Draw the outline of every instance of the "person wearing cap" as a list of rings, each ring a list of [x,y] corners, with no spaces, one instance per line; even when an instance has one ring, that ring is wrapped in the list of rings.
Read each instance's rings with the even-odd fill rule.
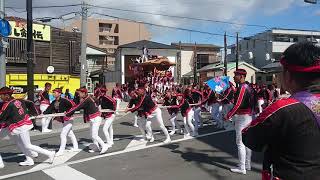
[[[108,149],[108,147],[99,136],[98,131],[99,133],[99,128],[102,120],[98,105],[96,104],[94,99],[90,96],[88,94],[88,90],[84,87],[82,87],[78,89],[77,90],[81,99],[79,104],[70,109],[69,111],[65,112],[66,116],[68,117],[72,116],[75,112],[80,110],[83,109],[84,111],[84,123],[90,122],[91,132],[91,137],[95,146],[96,146],[101,150],[100,152],[101,154],[105,153]]]
[[[105,121],[103,128],[103,131],[106,138],[107,145],[110,147],[114,144],[113,139],[113,125],[112,125],[115,118],[115,113],[113,112],[105,112],[107,113],[102,113],[102,117],[106,120]],[[102,109],[107,109],[111,110],[116,111],[117,103],[116,105],[116,100],[106,94],[107,90],[106,88],[101,88],[100,90],[101,94],[98,100],[99,104],[100,105]]]
[[[194,117],[195,127],[195,131],[198,132],[198,128],[200,127],[201,128],[203,127],[203,123],[200,115],[201,111],[201,104],[203,97],[203,95],[201,91],[199,91],[198,86],[195,85],[191,90],[191,96],[195,104],[199,104],[194,106],[193,105]]]
[[[320,176],[320,145],[319,141],[320,137],[320,47],[310,42],[301,42],[292,45],[285,50],[280,60],[283,68],[282,75],[282,84],[284,88],[292,94],[289,98],[285,98],[277,101],[266,108],[247,128],[243,130],[242,135],[244,144],[255,151],[264,152],[264,159],[262,177],[263,180],[272,179],[278,179],[299,180],[303,179],[310,180],[318,180]]]
[[[63,126],[62,130],[60,134],[60,141],[61,139],[60,147],[57,153],[56,152],[56,157],[58,156],[62,156],[64,153],[67,141],[67,135],[71,140],[73,145],[73,149],[72,150],[70,150],[75,152],[79,151],[78,144],[76,137],[72,129],[73,123],[73,119],[74,118],[65,116],[63,117],[57,117],[57,120],[63,124]],[[59,87],[53,90],[53,91],[55,99],[43,113],[43,114],[62,113],[63,113],[69,110],[74,106],[75,106],[75,103],[71,100],[64,98],[61,97],[62,91]]]
[[[167,108],[168,114],[169,112],[170,117],[169,122],[170,120],[172,127],[172,131],[171,129],[170,135],[174,135],[177,130],[178,130],[179,133],[183,133],[182,129],[177,120],[177,116],[179,109],[177,108]],[[166,106],[171,106],[178,105],[177,102],[177,96],[172,94],[174,93],[170,91],[167,91],[165,96],[163,105]]]
[[[145,89],[143,84],[142,84],[137,91],[137,93],[139,97],[139,101],[137,105],[133,108],[129,109],[126,110],[133,112],[139,109],[140,108],[142,108],[142,112],[145,116],[147,120],[146,123],[146,129],[149,136],[151,135],[151,137],[150,141],[154,139],[152,134],[152,130],[151,125],[154,119],[159,125],[161,130],[162,130],[166,137],[164,143],[170,143],[171,141],[168,131],[165,126],[163,122],[161,109],[157,106],[157,105],[152,99],[150,95],[146,94]]]
[[[206,99],[203,100],[202,103],[207,103],[208,106],[210,106],[210,110],[211,116],[213,120],[212,122],[214,125],[217,121],[218,123],[218,127],[220,127],[219,120],[218,122],[219,112],[219,105],[220,107],[218,100],[217,96],[218,96],[216,92],[210,89],[210,90],[206,98]]]
[[[25,101],[20,100],[12,98],[13,90],[7,87],[0,88],[0,98],[5,102],[0,112],[0,124],[4,123],[7,128],[9,132],[15,139],[15,141],[21,143],[20,146],[17,144],[18,146],[26,156],[26,160],[24,162],[20,162],[19,165],[24,166],[31,166],[35,164],[32,158],[32,152],[43,154],[49,157],[49,162],[52,164],[55,156],[55,152],[46,150],[38,146],[31,144],[30,139],[29,131],[32,129],[33,125],[30,119],[29,114],[37,115],[38,114],[35,107],[28,109]]]
[[[38,97],[39,95],[40,107],[41,113],[43,113],[49,106],[50,105],[49,92],[50,91],[52,86],[50,82],[49,84],[48,81],[45,85],[45,89],[44,90],[39,92]],[[53,118],[50,117],[46,118],[42,118],[41,122],[42,126],[42,132],[45,133],[51,132],[53,130],[48,129],[50,123],[52,119]]]
[[[140,106],[141,107],[134,110],[132,108],[137,106],[140,101],[140,98],[142,97],[139,97],[136,91],[138,90],[134,90],[130,92],[130,96],[131,98],[126,108],[127,113],[130,110],[128,109],[132,109],[131,113],[132,112],[134,114],[135,118],[135,123],[141,132],[144,141],[145,140],[149,140],[153,137],[152,136],[150,133],[147,137],[146,132],[146,118],[143,112],[143,108],[144,107]],[[154,139],[153,140],[154,142]]]
[[[261,113],[263,109],[263,106],[266,107],[272,102],[272,97],[271,93],[269,89],[267,89],[265,84],[263,84],[261,89],[257,92],[258,99],[257,101],[258,105],[259,113]]]
[[[236,138],[236,142],[238,150],[238,155],[239,163],[237,167],[229,169],[233,172],[242,174],[246,174],[246,170],[251,170],[251,150],[244,145],[242,141],[242,136],[241,131],[251,123],[252,119],[252,110],[253,106],[251,94],[251,90],[245,80],[247,73],[245,69],[237,69],[234,73],[234,80],[239,86],[236,91],[235,96],[234,106],[227,115],[223,116],[225,120],[229,120],[232,116],[235,123]]]
[[[117,104],[116,110],[117,109],[119,109],[121,101],[122,101],[123,97],[123,95],[121,89],[121,85],[120,83],[116,83],[116,87],[113,88],[112,93],[112,98],[114,98],[116,100]]]
[[[178,102],[178,105],[171,106],[171,108],[179,108],[182,116],[183,118],[184,126],[186,134],[184,135],[189,136],[197,136],[198,134],[198,132],[196,132],[195,128],[192,122],[194,114],[193,109],[190,105],[193,101],[190,95],[190,89],[185,89],[185,90],[184,94],[176,94]]]

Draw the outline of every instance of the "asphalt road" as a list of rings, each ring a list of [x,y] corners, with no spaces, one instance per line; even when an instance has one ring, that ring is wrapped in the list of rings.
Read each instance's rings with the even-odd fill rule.
[[[231,127],[226,130],[218,130],[212,125],[208,125],[199,130],[199,136],[196,138],[185,137],[182,135],[176,135],[172,136],[172,143],[164,145],[162,142],[164,140],[164,136],[159,130],[156,123],[153,124],[156,140],[152,143],[140,141],[140,133],[138,128],[132,126],[132,122],[133,118],[132,114],[118,116],[114,124],[115,143],[113,147],[108,149],[107,153],[102,155],[98,153],[88,153],[88,146],[91,142],[89,135],[88,124],[82,124],[81,120],[75,123],[75,133],[82,151],[78,152],[67,152],[62,156],[56,158],[53,165],[44,162],[47,158],[42,155],[34,159],[36,164],[31,167],[20,167],[17,162],[23,161],[24,158],[17,149],[16,145],[9,140],[1,140],[0,151],[6,165],[4,169],[0,169],[0,179],[56,179],[66,179],[89,180],[94,179],[123,180],[127,179],[134,180],[148,179],[157,180],[162,180],[167,179],[171,180],[181,179],[185,180],[226,179],[260,179],[261,161],[261,154],[253,153],[252,164],[252,171],[248,171],[246,176],[232,173],[228,170],[237,164],[237,151],[235,141],[235,134]],[[51,150],[58,150],[60,141],[59,136],[59,124],[54,124],[56,129],[53,133],[47,134],[32,133],[32,143]],[[170,130],[168,119],[168,114],[163,110],[163,114],[166,124]],[[104,139],[102,131],[99,135]],[[211,122],[205,119],[205,123]]]

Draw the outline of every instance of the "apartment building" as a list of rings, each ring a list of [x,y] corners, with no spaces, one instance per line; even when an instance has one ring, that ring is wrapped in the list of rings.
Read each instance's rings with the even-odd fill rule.
[[[297,42],[306,41],[311,41],[316,43],[320,43],[320,31],[305,30],[293,29],[281,29],[276,28],[260,33],[253,36],[245,38],[239,41],[239,59],[253,65],[258,68],[262,68],[267,65],[279,60],[283,52],[291,45]],[[236,47],[234,44],[229,47],[232,53],[227,56],[228,61],[235,61]]]
[[[105,49],[109,53],[114,53],[119,45],[127,44],[133,42],[143,40],[151,40],[151,33],[147,29],[144,24],[136,23],[123,20],[112,20],[102,19],[88,18],[88,30],[87,43],[97,47]],[[81,31],[81,18],[71,23],[66,29],[69,31]]]

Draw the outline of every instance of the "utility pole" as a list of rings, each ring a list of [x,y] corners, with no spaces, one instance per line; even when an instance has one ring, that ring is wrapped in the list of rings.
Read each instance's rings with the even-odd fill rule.
[[[224,38],[224,75],[227,76],[227,36],[225,31]]]
[[[81,44],[81,54],[80,58],[81,64],[80,81],[80,87],[85,86],[86,86],[87,78],[87,62],[86,57],[87,39],[87,14],[88,10],[87,5],[84,1],[82,4],[82,14],[81,12],[82,17],[81,30],[82,35]]]
[[[194,69],[193,74],[194,78],[193,79],[193,84],[197,84],[197,46],[195,41],[194,52],[194,66],[193,71]]]
[[[236,38],[236,71],[238,69],[239,57],[239,35],[238,37],[239,33],[237,31]]]
[[[182,58],[181,45],[181,41],[179,41],[179,54],[178,52],[179,55],[177,61],[177,83],[180,84],[181,82],[181,62]]]
[[[33,26],[32,7],[32,0],[27,0],[26,8],[27,12],[27,89],[28,99],[32,101],[34,101],[34,67],[32,55],[33,37]]]
[[[0,88],[6,86],[6,67],[5,48],[1,46],[0,45],[1,50],[0,48]],[[5,17],[5,0],[0,0],[0,19],[4,19]],[[3,41],[1,37],[0,40],[1,41]]]

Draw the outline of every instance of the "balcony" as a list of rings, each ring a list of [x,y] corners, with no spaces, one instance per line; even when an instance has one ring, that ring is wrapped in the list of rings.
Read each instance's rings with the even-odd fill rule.
[[[99,45],[114,45],[114,41],[106,40],[99,40]]]
[[[99,27],[99,32],[111,32],[111,27]]]

